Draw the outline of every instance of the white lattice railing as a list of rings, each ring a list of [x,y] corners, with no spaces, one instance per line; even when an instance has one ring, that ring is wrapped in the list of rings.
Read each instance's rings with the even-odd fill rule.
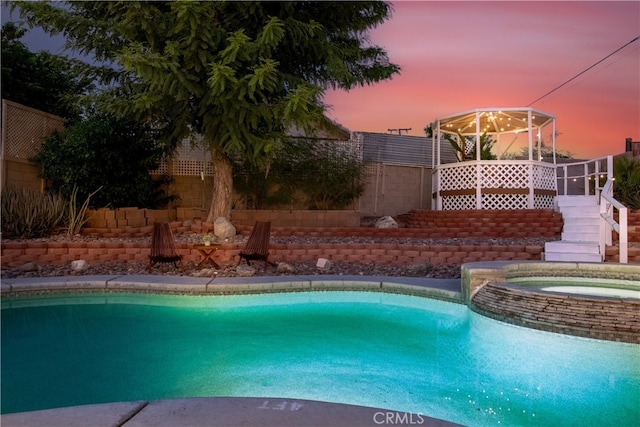
[[[441,210],[488,209],[542,209],[553,208],[557,185],[555,165],[536,161],[522,161],[514,160],[504,161],[491,160],[487,161],[471,161],[441,165],[437,166],[433,173],[434,209]]]

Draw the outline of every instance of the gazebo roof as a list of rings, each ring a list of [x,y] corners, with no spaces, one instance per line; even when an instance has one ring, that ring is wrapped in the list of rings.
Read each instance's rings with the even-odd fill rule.
[[[450,133],[454,134],[459,133],[463,135],[476,135],[476,118],[479,117],[480,125],[480,133],[494,134],[527,132],[529,128],[528,123],[528,116],[530,111],[532,116],[532,128],[540,128],[554,121],[556,116],[528,107],[521,107],[519,108],[480,108],[438,118],[436,123],[439,123],[439,130],[443,133]]]

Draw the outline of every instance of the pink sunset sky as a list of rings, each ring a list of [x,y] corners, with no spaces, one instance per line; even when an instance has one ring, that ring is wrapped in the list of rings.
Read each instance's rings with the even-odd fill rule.
[[[424,136],[424,127],[439,117],[484,107],[524,107],[596,63],[640,35],[640,1],[561,2],[549,1],[524,2],[396,1],[391,18],[370,33],[371,42],[384,48],[393,62],[402,68],[401,74],[388,81],[348,91],[327,91],[324,101],[331,106],[329,116],[350,130],[387,133],[388,128],[411,128],[407,135]],[[640,39],[636,41],[553,93],[530,106],[556,116],[557,150],[585,159],[623,152],[625,138],[640,139]],[[551,129],[541,136],[545,142],[551,142]],[[519,152],[521,148],[514,146],[508,151]]]

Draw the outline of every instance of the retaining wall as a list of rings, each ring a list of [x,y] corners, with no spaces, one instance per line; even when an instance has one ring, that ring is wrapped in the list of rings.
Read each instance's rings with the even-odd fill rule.
[[[341,244],[325,243],[303,244],[272,244],[270,246],[270,261],[281,262],[314,261],[321,257],[334,261],[345,262],[373,263],[405,265],[427,263],[436,264],[460,264],[468,262],[500,260],[539,260],[543,248],[539,246],[463,245],[416,245],[389,243],[353,243]],[[39,264],[62,264],[81,259],[91,262],[124,261],[131,262],[147,262],[150,251],[150,242],[102,241],[84,242],[6,241],[1,244],[2,264],[9,266],[18,266],[28,262],[35,262]],[[238,254],[245,245],[237,244],[223,244],[216,252],[214,258],[221,264],[237,263]],[[201,258],[198,252],[189,244],[177,243],[178,252],[184,256],[183,262],[199,262]]]
[[[207,210],[191,207],[180,207],[173,209],[156,210],[131,207],[126,208],[89,210],[87,214],[88,221],[83,232],[88,233],[94,233],[97,228],[101,233],[122,232],[128,228],[138,228],[148,226],[152,226],[154,222],[189,221],[205,219],[208,214]],[[272,221],[272,227],[357,227],[360,223],[360,213],[352,210],[232,210],[230,221],[236,225],[252,226],[256,221]]]
[[[544,291],[508,283],[508,279],[518,277],[557,276],[617,279],[637,283],[640,278],[640,266],[620,264],[532,262],[523,263],[506,262],[502,263],[475,263],[462,266],[461,290],[463,299],[471,309],[485,316],[516,325],[553,332],[598,339],[636,343],[640,343],[640,300],[603,297]]]
[[[485,284],[473,297],[470,306],[476,312],[499,320],[519,325],[553,332],[598,339],[628,342],[640,344],[640,300],[590,297],[581,295],[557,294],[539,292],[499,283]]]

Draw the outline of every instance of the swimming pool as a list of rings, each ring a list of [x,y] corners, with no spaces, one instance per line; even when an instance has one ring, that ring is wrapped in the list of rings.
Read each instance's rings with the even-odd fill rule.
[[[178,296],[131,294],[90,294],[2,300],[2,413],[102,402],[194,396],[232,396],[285,397],[355,404],[417,413],[469,425],[635,425],[640,419],[640,366],[638,345],[585,339],[518,327],[483,317],[463,305],[410,296],[371,292],[303,292],[254,295],[216,296]]]

